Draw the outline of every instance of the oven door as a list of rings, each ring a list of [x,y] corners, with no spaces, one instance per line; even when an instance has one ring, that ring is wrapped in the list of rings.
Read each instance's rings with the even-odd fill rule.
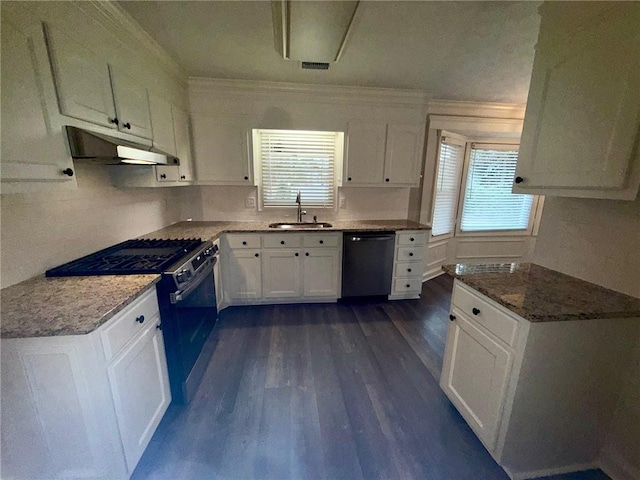
[[[176,403],[187,403],[197,388],[215,347],[215,339],[211,334],[217,319],[217,313],[214,274],[214,266],[218,257],[213,257],[212,261],[204,268],[198,274],[186,288],[169,294],[170,304],[169,324],[163,331],[168,362],[170,379],[173,398]]]

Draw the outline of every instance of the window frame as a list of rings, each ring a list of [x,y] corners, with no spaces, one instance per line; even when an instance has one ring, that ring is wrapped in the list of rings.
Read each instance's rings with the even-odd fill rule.
[[[471,152],[475,144],[493,150],[519,150],[519,139],[474,139],[468,138],[467,143],[461,181],[458,196],[458,203],[456,212],[455,233],[455,237],[486,237],[509,236],[517,237],[520,236],[532,236],[539,210],[540,195],[534,195],[529,216],[528,224],[526,229],[498,230],[468,231],[461,230],[462,214],[464,203],[464,193],[466,189],[470,166]]]
[[[261,139],[260,132],[275,132],[279,131],[300,132],[318,132],[331,133],[335,134],[335,143],[333,173],[333,205],[329,207],[325,207],[317,205],[305,205],[303,194],[302,201],[302,207],[308,210],[331,211],[336,212],[339,207],[339,194],[338,189],[342,173],[344,157],[344,150],[345,134],[341,131],[298,129],[254,128],[251,130],[252,134],[253,168],[254,168],[254,182],[257,189],[256,201],[257,211],[279,211],[277,210],[287,211],[292,208],[296,208],[296,205],[289,206],[275,205],[264,205],[262,173]]]

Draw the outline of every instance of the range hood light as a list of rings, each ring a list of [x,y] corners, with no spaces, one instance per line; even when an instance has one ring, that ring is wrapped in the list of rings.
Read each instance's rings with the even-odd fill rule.
[[[129,159],[122,158],[120,161],[122,163],[137,165],[157,165],[157,163],[155,162],[143,160]]]

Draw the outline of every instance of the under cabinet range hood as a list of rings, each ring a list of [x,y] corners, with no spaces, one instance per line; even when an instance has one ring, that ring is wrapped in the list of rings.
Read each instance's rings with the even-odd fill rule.
[[[150,151],[151,147],[148,147],[99,133],[86,130],[71,126],[65,126],[72,158],[76,160],[80,159],[93,160],[102,164],[115,165],[173,165],[178,164],[178,159],[163,154]]]
[[[329,1],[272,0],[272,15],[273,19],[275,47],[282,57],[289,60],[302,61],[302,68],[321,69],[325,70],[329,68],[329,64],[338,61],[343,52],[358,10],[359,1],[344,0],[340,1]]]

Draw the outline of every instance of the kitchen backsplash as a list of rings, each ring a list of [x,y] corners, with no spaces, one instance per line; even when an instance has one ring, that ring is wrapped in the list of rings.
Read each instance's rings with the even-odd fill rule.
[[[190,203],[184,200],[195,193],[195,188],[117,189],[111,185],[106,167],[89,163],[75,162],[78,185],[78,189],[64,192],[6,195],[1,195],[1,286],[6,287],[42,273],[47,269],[116,243],[163,227],[181,219],[181,205]]]

